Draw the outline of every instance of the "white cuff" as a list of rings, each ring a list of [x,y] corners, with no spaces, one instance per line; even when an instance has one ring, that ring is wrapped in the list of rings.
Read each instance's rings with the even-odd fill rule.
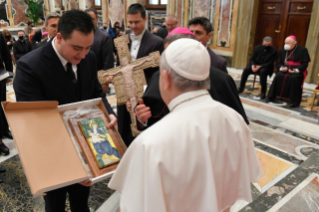
[[[278,70],[282,71],[282,67]]]
[[[140,121],[137,117],[138,122],[142,124],[144,126],[142,127],[147,127],[148,121],[148,120],[145,122]]]
[[[295,73],[300,73],[299,69],[295,69]]]

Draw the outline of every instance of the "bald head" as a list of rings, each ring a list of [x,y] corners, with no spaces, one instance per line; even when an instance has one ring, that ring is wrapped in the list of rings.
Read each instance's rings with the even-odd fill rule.
[[[285,40],[285,44],[284,49],[286,50],[290,50],[294,49],[297,43],[297,41],[290,37],[287,37]]]
[[[178,23],[176,16],[174,14],[170,14],[166,16],[166,18],[165,23],[166,21],[166,26],[168,33],[169,33],[176,28],[176,27]]]

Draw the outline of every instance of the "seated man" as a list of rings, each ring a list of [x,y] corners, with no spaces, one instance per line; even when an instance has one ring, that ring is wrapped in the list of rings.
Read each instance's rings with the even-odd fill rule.
[[[272,38],[270,37],[265,37],[262,44],[255,47],[254,51],[250,59],[250,61],[246,68],[244,70],[242,74],[240,86],[238,90],[239,93],[242,93],[244,91],[245,85],[249,75],[255,73],[259,75],[260,77],[261,90],[260,99],[265,99],[266,97],[267,85],[267,76],[271,77],[274,71],[274,62],[277,52],[277,50],[273,47],[272,46]]]
[[[285,40],[285,44],[283,49],[281,49],[277,57],[277,61],[276,66],[278,70],[274,79],[270,87],[267,97],[267,102],[275,99],[276,97],[287,98],[290,100],[292,107],[296,107],[300,105],[302,97],[302,88],[304,80],[307,74],[307,69],[310,59],[307,48],[302,47],[297,45],[297,41],[296,37],[292,35],[293,36],[288,36]]]
[[[19,40],[14,43],[13,46],[13,53],[15,57],[17,62],[23,56],[32,50],[32,47],[30,42],[28,41],[30,40],[25,39],[25,34],[23,30],[19,30],[21,31],[18,31],[18,36]]]
[[[182,38],[171,43],[162,54],[160,62],[160,74],[159,87],[161,95],[170,112],[166,117],[139,135],[127,150],[109,184],[110,188],[121,191],[120,207],[121,211],[156,212],[170,211],[175,212],[200,212],[209,211],[213,212],[228,211],[233,204],[239,199],[251,202],[251,182],[257,182],[262,173],[249,129],[241,116],[230,108],[212,99],[207,90],[210,86],[210,64],[209,55],[205,46],[193,39]]]

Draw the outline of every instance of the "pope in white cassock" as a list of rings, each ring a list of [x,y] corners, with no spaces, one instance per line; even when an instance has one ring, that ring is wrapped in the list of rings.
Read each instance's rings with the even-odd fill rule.
[[[162,98],[171,112],[161,120],[139,135],[129,147],[110,182],[109,187],[121,192],[120,208],[122,212],[130,211],[135,212],[202,212],[207,211],[211,212],[227,211],[239,199],[251,202],[252,200],[250,183],[257,181],[261,175],[261,170],[249,129],[241,116],[232,109],[212,99],[207,90],[210,85],[209,77],[210,61],[207,49],[199,42],[191,39],[183,38],[171,43],[161,56],[160,67],[160,90]]]

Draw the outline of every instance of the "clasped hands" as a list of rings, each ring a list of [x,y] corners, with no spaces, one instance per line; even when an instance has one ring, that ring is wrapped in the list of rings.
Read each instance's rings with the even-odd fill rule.
[[[257,72],[261,67],[260,65],[252,65],[252,67],[251,67],[253,72]]]
[[[291,74],[296,73],[295,69],[292,70],[287,68],[288,67],[283,67],[282,65],[281,69],[283,72],[287,72],[287,71]]]
[[[151,110],[150,112],[150,107],[148,107],[144,104],[143,99],[141,99],[139,100],[139,104],[135,109],[135,115],[138,119],[140,121],[144,123],[147,122],[148,119],[152,117]],[[126,104],[127,111],[129,112],[131,109],[131,103],[128,101]]]

